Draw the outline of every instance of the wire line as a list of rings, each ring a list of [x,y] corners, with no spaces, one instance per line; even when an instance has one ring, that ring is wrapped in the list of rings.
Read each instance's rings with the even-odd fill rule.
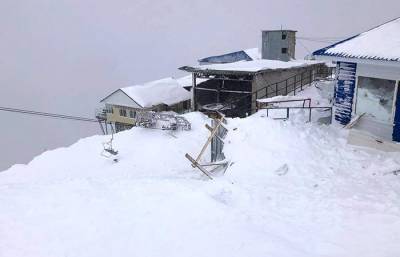
[[[73,116],[69,115],[57,114],[53,113],[41,112],[30,110],[13,108],[5,107],[1,107],[0,105],[0,111],[2,111],[16,113],[31,115],[46,117],[53,118],[65,119],[72,120],[90,122],[98,122],[98,120],[96,119],[89,118],[85,117]]]

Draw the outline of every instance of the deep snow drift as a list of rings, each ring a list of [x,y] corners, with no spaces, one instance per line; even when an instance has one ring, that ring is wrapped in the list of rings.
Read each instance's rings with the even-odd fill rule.
[[[171,132],[135,128],[115,135],[115,146],[120,153],[120,161],[115,163],[100,156],[102,145],[110,136],[96,136],[84,139],[69,147],[46,152],[27,165],[17,165],[0,174],[0,257],[37,256],[164,256],[235,256],[316,257],[327,256],[338,257],[371,256],[400,257],[400,178],[389,172],[400,168],[400,155],[357,149],[346,145],[346,131],[338,128],[293,121],[277,121],[266,118],[263,111],[245,119],[229,119],[227,125],[230,130],[225,141],[225,154],[232,162],[225,175],[211,181],[191,166],[184,156],[186,152],[196,156],[209,133],[203,125],[209,120],[200,113],[189,113],[185,117],[192,122],[192,131]]]

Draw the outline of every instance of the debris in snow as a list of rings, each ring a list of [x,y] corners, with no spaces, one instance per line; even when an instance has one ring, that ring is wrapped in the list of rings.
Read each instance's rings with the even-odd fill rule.
[[[281,167],[276,170],[275,171],[276,174],[280,176],[286,175],[288,173],[289,169],[288,165],[285,162],[285,164],[281,166]]]
[[[205,127],[209,130],[210,134],[206,142],[203,146],[199,154],[196,159],[192,157],[186,152],[185,157],[192,163],[192,167],[196,167],[209,178],[212,180],[212,174],[222,171],[224,174],[229,165],[229,161],[225,161],[225,156],[222,151],[223,146],[224,144],[223,139],[227,136],[228,130],[222,124],[227,122],[223,114],[217,112],[212,114],[216,117],[212,121],[213,127],[210,127],[207,123]],[[207,148],[211,143],[211,163],[200,163],[200,161]]]
[[[136,126],[147,128],[167,130],[174,130],[181,129],[187,131],[191,129],[191,124],[183,116],[179,116],[172,112],[166,112],[144,111],[138,111],[136,118]]]
[[[400,175],[400,170],[395,170],[393,171],[387,172],[382,175],[388,175],[392,174],[398,176],[396,175]]]

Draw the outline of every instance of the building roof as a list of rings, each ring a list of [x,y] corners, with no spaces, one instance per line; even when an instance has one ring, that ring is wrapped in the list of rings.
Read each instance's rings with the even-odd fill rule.
[[[186,90],[183,87],[178,81],[172,78],[165,78],[159,80],[148,82],[141,85],[137,85],[126,87],[121,88],[115,91],[111,94],[102,100],[100,102],[107,102],[107,99],[117,92],[122,92],[128,97],[135,103],[139,104],[143,108],[147,108],[161,104],[172,105],[184,101],[191,99],[191,94]]]
[[[258,60],[262,59],[260,50],[258,49],[260,48],[252,48],[243,50],[252,60]]]
[[[183,87],[192,87],[192,75],[189,75],[176,79],[179,84]],[[196,78],[196,83],[197,85],[208,80],[209,79],[201,78]]]
[[[275,30],[262,30],[262,32],[298,32],[297,30],[283,29],[279,29]]]
[[[258,48],[250,48],[252,49],[247,49],[228,53],[220,55],[212,56],[204,58],[198,60],[199,63],[216,63],[214,64],[221,63],[230,63],[240,61],[249,61],[261,59],[261,56],[259,52]]]
[[[248,61],[242,61],[233,63],[219,64],[202,65],[194,66],[184,66],[179,69],[184,70],[190,72],[199,72],[222,73],[233,73],[252,74],[265,71],[272,70],[278,70],[294,68],[306,67],[310,65],[324,63],[320,61],[304,60],[293,60],[286,62],[284,61],[260,59],[262,60]]]
[[[330,56],[348,58],[370,59],[374,60],[395,61],[400,61],[400,17],[395,19],[362,33],[326,47],[318,50],[313,53],[314,56]]]

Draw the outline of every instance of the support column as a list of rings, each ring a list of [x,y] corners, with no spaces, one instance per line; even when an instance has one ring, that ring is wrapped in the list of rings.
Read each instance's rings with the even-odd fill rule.
[[[192,73],[192,90],[191,107],[192,111],[196,111],[197,109],[196,104],[197,106],[196,99],[196,74],[194,73]]]

